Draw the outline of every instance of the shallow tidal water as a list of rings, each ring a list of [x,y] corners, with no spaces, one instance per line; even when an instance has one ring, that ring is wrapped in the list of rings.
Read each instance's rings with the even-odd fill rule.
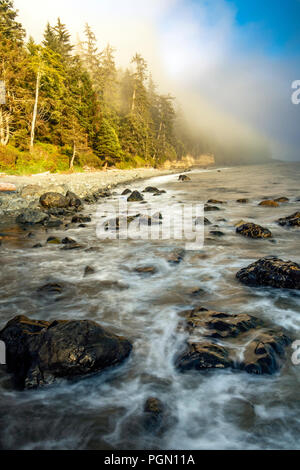
[[[276,224],[276,220],[300,210],[300,164],[275,163],[271,165],[252,166],[193,171],[187,175],[193,180],[187,183],[178,183],[178,175],[164,176],[126,186],[140,191],[151,185],[167,191],[159,197],[145,193],[145,199],[155,211],[167,210],[173,203],[188,204],[204,203],[211,198],[228,202],[218,206],[221,210],[204,214],[213,224],[205,227],[205,243],[202,250],[188,251],[180,264],[169,264],[167,258],[176,248],[184,248],[183,240],[102,240],[97,237],[97,225],[101,219],[101,205],[106,202],[116,205],[124,187],[119,187],[111,198],[93,206],[86,206],[84,213],[92,215],[92,222],[85,228],[73,227],[67,230],[32,229],[23,231],[13,226],[0,228],[6,235],[0,248],[1,265],[0,284],[0,329],[13,317],[21,314],[36,319],[90,319],[131,340],[134,347],[129,360],[119,367],[72,383],[62,382],[54,386],[35,391],[16,392],[4,368],[0,366],[0,449],[188,449],[300,449],[300,367],[291,363],[292,348],[288,348],[286,360],[280,372],[272,376],[258,376],[239,371],[219,371],[179,373],[174,366],[174,359],[186,338],[177,330],[181,311],[198,305],[227,313],[248,313],[284,330],[294,339],[300,339],[300,292],[285,289],[249,288],[239,283],[234,276],[239,269],[264,256],[273,255],[300,263],[299,228],[287,229]],[[145,401],[150,396],[158,397],[166,406],[167,416],[165,425],[156,433],[145,429],[143,409]],[[271,230],[275,241],[247,239],[236,234],[234,224],[242,219],[255,222]],[[96,247],[95,251],[61,251],[59,245],[45,245],[49,236],[72,237],[87,248]],[[63,294],[54,300],[37,296],[37,288],[53,280],[64,283]],[[286,195],[291,200],[277,208],[257,207],[262,198],[271,199]],[[135,267],[155,266],[155,274],[148,276],[135,272]],[[95,273],[84,278],[83,273],[87,264],[95,269]],[[132,209],[142,212],[146,205],[132,202]],[[223,231],[224,236],[219,237],[209,234],[211,230]],[[249,204],[236,203],[238,198],[249,198]],[[38,242],[44,245],[39,249],[31,249]],[[33,238],[28,238],[29,231],[33,233]],[[110,285],[100,281],[113,281]]]

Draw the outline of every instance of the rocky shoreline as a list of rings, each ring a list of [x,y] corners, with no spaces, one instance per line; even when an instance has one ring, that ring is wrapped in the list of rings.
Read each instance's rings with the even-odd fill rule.
[[[126,170],[93,171],[91,172],[66,174],[52,174],[48,173],[39,175],[23,176],[16,176],[2,175],[0,178],[0,186],[2,185],[4,190],[0,191],[0,219],[6,217],[19,216],[24,209],[36,209],[40,207],[39,199],[43,194],[51,192],[64,195],[68,192],[74,193],[80,198],[84,199],[97,201],[97,196],[113,189],[120,185],[129,184],[135,181],[147,179],[154,177],[175,173],[179,170],[159,170],[151,168],[140,168],[142,169]],[[5,191],[5,188],[9,188],[9,191]]]

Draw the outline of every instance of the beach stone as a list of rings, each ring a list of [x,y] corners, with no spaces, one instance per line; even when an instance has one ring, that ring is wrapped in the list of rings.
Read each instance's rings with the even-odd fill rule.
[[[146,193],[157,193],[161,192],[158,188],[149,186],[145,188],[143,192]]]
[[[86,277],[95,273],[95,269],[90,266],[86,266],[84,272],[84,277]]]
[[[298,264],[291,261],[284,261],[275,257],[265,257],[240,270],[236,275],[237,279],[244,284],[255,287],[266,286],[277,288],[300,289],[300,267]]]
[[[178,181],[187,182],[191,181],[191,178],[189,176],[185,175],[180,175],[178,179]]]
[[[61,378],[70,379],[87,375],[92,373],[101,372],[109,367],[121,364],[131,354],[132,344],[125,338],[113,334],[96,323],[88,320],[60,320],[51,322],[38,320],[32,320],[24,316],[19,316],[11,320],[0,333],[0,339],[6,344],[7,368],[8,372],[13,373],[17,386],[23,389],[33,389],[52,384]]]
[[[214,199],[209,199],[207,202],[207,204],[227,204],[227,202],[222,201]]]
[[[65,208],[69,206],[69,199],[59,193],[49,192],[44,194],[40,197],[40,203],[43,207],[48,208]]]
[[[290,216],[284,218],[280,218],[277,222],[280,226],[295,227],[300,226],[300,211],[296,212]]]
[[[21,225],[33,225],[42,224],[49,220],[49,215],[48,215],[44,212],[38,209],[24,209],[20,215],[16,218],[16,222]]]
[[[144,199],[141,193],[137,191],[133,191],[129,197],[128,197],[127,201],[130,202],[139,202],[144,200]]]
[[[135,272],[139,274],[154,275],[157,271],[157,269],[153,266],[141,266],[143,267],[139,267],[135,268]]]
[[[52,244],[56,245],[61,244],[61,240],[59,238],[55,237],[49,237],[47,240],[47,244]]]
[[[247,237],[258,239],[265,238],[271,238],[272,234],[270,230],[259,225],[252,223],[246,223],[244,224],[239,225],[236,229],[236,233],[244,236]]]
[[[121,195],[124,196],[132,193],[133,192],[129,189],[125,189],[122,193]]]
[[[282,203],[289,202],[289,198],[285,197],[280,197],[276,199],[274,199],[275,202]]]
[[[261,202],[260,201],[259,206],[268,207],[279,207],[279,203],[274,201],[275,200],[265,200]]]
[[[77,216],[73,216],[72,221],[72,223],[76,223],[83,224],[88,223],[92,221],[91,217],[87,216],[81,216],[75,215]]]
[[[221,209],[219,207],[215,206],[213,206],[205,204],[204,209],[205,212],[220,211]]]
[[[83,204],[80,198],[74,193],[70,191],[69,190],[66,194],[66,198],[68,199],[69,203],[68,205],[77,209],[81,208],[83,205]]]

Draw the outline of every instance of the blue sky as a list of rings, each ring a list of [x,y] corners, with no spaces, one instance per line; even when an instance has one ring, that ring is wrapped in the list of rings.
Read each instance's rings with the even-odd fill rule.
[[[253,0],[249,1],[241,0],[231,0],[230,2],[236,9],[236,20],[238,25],[245,27],[252,24],[256,25],[257,38],[254,34],[248,39],[257,46],[262,42],[264,48],[271,54],[300,55],[300,0]]]

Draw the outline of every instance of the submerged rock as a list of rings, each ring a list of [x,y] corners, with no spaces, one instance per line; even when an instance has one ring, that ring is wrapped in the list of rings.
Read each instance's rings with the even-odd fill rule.
[[[95,269],[94,268],[90,266],[86,266],[84,272],[84,277],[86,277],[95,273]]]
[[[273,200],[265,200],[261,202],[260,201],[259,206],[270,207],[279,207],[279,206],[278,202],[276,202]]]
[[[295,227],[300,226],[300,211],[296,212],[290,216],[283,218],[281,218],[276,222],[281,226]]]
[[[272,234],[270,230],[259,225],[252,223],[246,223],[239,225],[236,229],[236,233],[237,233],[246,237],[254,238],[256,239],[267,238],[271,238]]]
[[[276,199],[274,199],[275,202],[282,203],[289,202],[289,198],[285,197],[280,197]]]
[[[49,220],[49,215],[48,215],[44,212],[38,209],[26,209],[16,218],[16,222],[21,225],[33,225],[42,224]]]
[[[219,211],[221,210],[220,208],[216,206],[212,206],[207,204],[205,204],[204,209],[205,212]]]
[[[140,267],[136,267],[134,271],[139,274],[152,275],[156,274],[157,270],[156,267],[152,266],[142,266]]]
[[[207,202],[207,204],[227,204],[227,202],[214,199],[209,199]]]
[[[145,412],[144,421],[144,425],[147,430],[150,431],[158,430],[162,424],[165,412],[165,408],[163,403],[158,398],[154,397],[149,397],[144,405],[144,414]]]
[[[91,217],[87,216],[79,216],[77,215],[72,218],[72,223],[76,223],[83,224],[88,223],[92,221]]]
[[[32,320],[24,316],[19,316],[11,320],[0,333],[0,339],[6,344],[7,366],[8,372],[13,373],[17,386],[23,389],[32,389],[51,384],[60,378],[69,379],[103,371],[109,367],[119,365],[129,356],[133,346],[126,338],[115,335],[104,329],[96,323],[88,320],[71,320],[65,321],[61,320],[52,322]]]
[[[268,286],[277,288],[300,289],[300,267],[298,264],[291,261],[284,261],[275,257],[267,257],[261,259],[250,265],[240,270],[236,275],[237,279],[246,285],[255,287],[262,286]]]
[[[291,339],[279,330],[266,329],[264,323],[258,318],[245,314],[230,314],[208,310],[202,307],[198,307],[190,311],[184,312],[185,320],[181,326],[190,334],[185,351],[175,358],[175,366],[182,372],[193,370],[218,369],[231,368],[257,374],[271,374],[279,370],[285,355],[285,348],[291,343]],[[238,350],[243,351],[242,355],[237,353]],[[234,337],[234,348],[232,348],[232,341]]]
[[[249,203],[249,199],[245,198],[240,198],[242,199],[237,199],[237,200],[236,202],[241,204],[245,204]]]

